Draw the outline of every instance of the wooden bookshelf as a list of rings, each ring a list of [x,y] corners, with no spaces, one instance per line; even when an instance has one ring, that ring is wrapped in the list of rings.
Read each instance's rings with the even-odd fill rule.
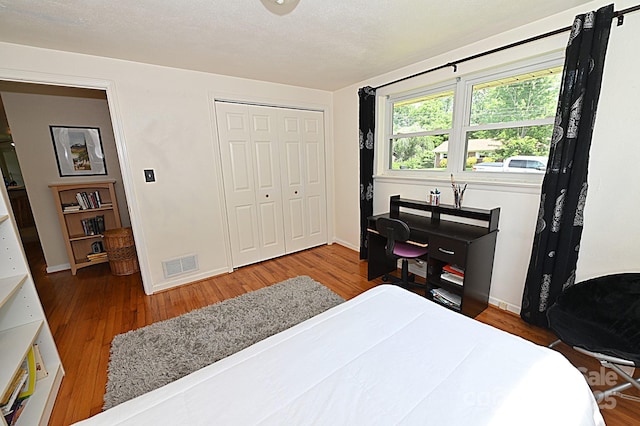
[[[52,190],[66,247],[72,274],[76,274],[78,269],[109,261],[106,257],[91,258],[86,256],[96,253],[93,248],[95,242],[101,245],[104,230],[121,228],[121,221],[114,186],[115,181],[104,181],[100,182],[65,184],[53,184],[49,186]]]

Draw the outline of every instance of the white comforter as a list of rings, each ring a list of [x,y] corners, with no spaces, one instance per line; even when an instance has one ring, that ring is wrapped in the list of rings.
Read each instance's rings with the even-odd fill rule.
[[[424,425],[604,425],[601,415],[583,376],[560,354],[448,310],[408,291],[383,284],[315,317],[163,387],[117,406],[82,422],[77,425],[291,425],[295,424],[362,425],[417,424]]]

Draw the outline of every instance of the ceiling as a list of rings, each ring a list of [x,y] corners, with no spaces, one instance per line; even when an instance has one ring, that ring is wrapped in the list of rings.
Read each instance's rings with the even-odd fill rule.
[[[301,0],[294,11],[281,17],[268,11],[259,0],[8,0],[0,0],[0,41],[234,76],[331,91],[339,89],[585,3],[589,0],[380,0]]]

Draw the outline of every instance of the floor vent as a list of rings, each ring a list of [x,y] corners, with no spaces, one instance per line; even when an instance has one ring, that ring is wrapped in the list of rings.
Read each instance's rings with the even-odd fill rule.
[[[181,274],[198,270],[198,264],[196,255],[189,255],[183,257],[165,261],[162,261],[165,278],[169,278]]]

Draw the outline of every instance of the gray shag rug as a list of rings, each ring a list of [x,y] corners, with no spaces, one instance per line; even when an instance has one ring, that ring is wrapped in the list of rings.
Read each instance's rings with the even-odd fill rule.
[[[345,300],[321,284],[306,276],[299,276],[274,285],[205,307],[168,320],[158,322],[142,328],[115,336],[111,345],[107,384],[103,409],[107,409],[176,380],[190,373],[241,350],[263,339],[295,325],[341,303]]]

